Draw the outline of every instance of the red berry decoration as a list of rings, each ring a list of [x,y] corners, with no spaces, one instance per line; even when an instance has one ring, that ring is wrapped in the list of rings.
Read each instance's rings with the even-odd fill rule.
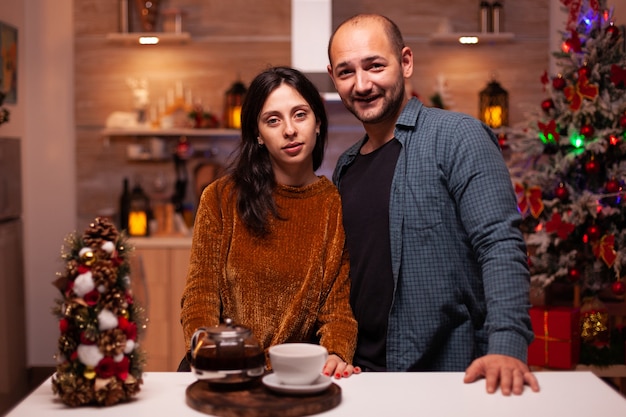
[[[546,112],[554,108],[554,102],[552,99],[548,98],[548,99],[543,100],[541,104],[542,109]]]
[[[558,187],[555,190],[555,196],[562,201],[566,200],[569,196],[569,194],[568,190],[564,185],[563,183],[560,183]]]
[[[579,281],[581,277],[581,273],[579,269],[575,267],[573,267],[568,270],[568,278],[570,282],[577,282]]]
[[[605,185],[605,188],[606,192],[611,193],[617,193],[621,188],[620,184],[617,180],[613,179],[610,180],[609,179]]]
[[[584,138],[589,138],[593,136],[595,130],[593,126],[591,125],[583,125],[580,130],[580,133],[586,137]]]
[[[620,296],[626,293],[626,285],[623,281],[619,280],[621,281],[616,281],[612,283],[611,287],[611,291],[616,295]]]
[[[593,224],[594,225],[590,225],[587,229],[587,236],[588,236],[590,240],[595,241],[599,239],[602,233],[600,229],[597,225]]]
[[[559,75],[552,80],[552,84],[553,88],[557,90],[561,90],[565,88],[566,84],[566,83],[565,79],[561,76]]]

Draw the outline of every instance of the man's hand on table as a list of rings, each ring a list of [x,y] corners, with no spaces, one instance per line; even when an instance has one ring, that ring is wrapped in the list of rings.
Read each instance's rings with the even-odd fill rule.
[[[509,395],[512,393],[516,395],[522,394],[524,389],[524,385],[528,385],[532,391],[539,392],[539,385],[537,380],[526,364],[515,358],[505,355],[489,354],[474,360],[466,370],[464,381],[466,383],[472,383],[482,378],[486,378],[486,389],[488,393],[495,393],[499,385],[502,395]]]

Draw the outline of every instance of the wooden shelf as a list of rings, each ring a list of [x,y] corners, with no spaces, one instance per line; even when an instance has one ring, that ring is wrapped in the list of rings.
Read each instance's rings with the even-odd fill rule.
[[[109,42],[118,44],[144,46],[140,40],[141,39],[149,38],[152,39],[158,39],[158,43],[149,43],[145,45],[176,44],[183,44],[191,42],[191,35],[187,32],[153,32],[149,33],[143,32],[132,32],[124,33],[118,32],[120,33],[111,33],[107,34],[106,38]]]
[[[483,33],[479,32],[469,33],[461,33],[451,32],[449,33],[436,33],[431,35],[429,39],[431,43],[437,43],[471,45],[478,45],[502,43],[509,43],[513,41],[515,37],[513,33],[508,32],[494,33]]]
[[[101,131],[101,136],[114,137],[124,136],[149,137],[179,137],[183,136],[192,137],[215,137],[240,138],[240,131],[237,129],[227,129],[223,128],[209,129],[180,128],[164,129],[138,128],[125,129],[121,128],[106,128]]]

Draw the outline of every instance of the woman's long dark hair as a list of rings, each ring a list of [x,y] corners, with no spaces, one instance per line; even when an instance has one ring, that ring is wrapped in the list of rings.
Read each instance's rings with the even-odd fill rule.
[[[320,125],[319,132],[312,154],[314,171],[318,169],[321,165],[327,140],[328,122],[323,100],[314,84],[298,70],[287,67],[272,67],[257,75],[251,83],[242,106],[241,119],[241,132],[242,138],[236,159],[233,164],[232,176],[237,202],[237,210],[246,227],[256,236],[264,236],[269,233],[268,224],[269,216],[280,218],[276,204],[272,194],[276,184],[269,154],[266,147],[258,145],[258,118],[269,95],[282,84],[286,84],[294,88],[308,103]]]

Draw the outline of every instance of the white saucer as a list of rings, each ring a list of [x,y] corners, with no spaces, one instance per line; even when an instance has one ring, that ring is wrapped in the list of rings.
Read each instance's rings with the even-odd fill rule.
[[[289,385],[279,382],[275,374],[271,373],[263,377],[262,381],[265,386],[274,391],[283,393],[294,394],[308,394],[320,392],[326,389],[332,382],[331,378],[323,375],[320,375],[314,383],[309,385]]]

